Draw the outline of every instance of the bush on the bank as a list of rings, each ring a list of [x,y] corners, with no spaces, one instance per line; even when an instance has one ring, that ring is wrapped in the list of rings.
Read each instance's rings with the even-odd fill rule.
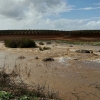
[[[15,48],[29,48],[36,47],[36,43],[32,40],[23,38],[21,39],[17,39],[13,40],[15,39],[11,40],[5,40],[5,45],[6,47]]]

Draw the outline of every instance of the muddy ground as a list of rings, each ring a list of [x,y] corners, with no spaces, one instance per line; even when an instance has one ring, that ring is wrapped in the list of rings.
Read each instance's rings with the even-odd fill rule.
[[[20,74],[21,77],[23,81],[24,82],[31,85],[36,84],[46,85],[49,86],[50,89],[58,92],[59,90],[59,94],[62,99],[63,100],[100,100],[100,54],[99,49],[100,51],[100,46],[77,45],[75,45],[71,46],[67,44],[56,44],[54,43],[46,45],[46,44],[41,46],[43,47],[46,46],[52,48],[49,50],[40,51],[39,48],[22,48],[24,49],[18,48],[9,48],[5,47],[3,42],[0,42],[0,66],[1,70],[4,66],[6,68],[6,72],[8,73],[12,73],[12,71],[15,73]],[[78,53],[74,51],[79,50],[82,49],[93,50],[93,53]],[[43,59],[49,57],[55,58],[54,59],[54,61],[50,61],[44,62]]]

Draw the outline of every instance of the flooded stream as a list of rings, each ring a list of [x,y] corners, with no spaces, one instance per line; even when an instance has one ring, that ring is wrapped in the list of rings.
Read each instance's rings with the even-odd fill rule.
[[[67,46],[63,48],[63,46],[55,47],[54,48],[51,44],[51,50],[40,51],[38,48],[25,49],[18,49],[20,48],[14,49],[4,47],[3,43],[0,43],[1,48],[0,51],[0,66],[1,70],[4,66],[7,72],[7,73],[11,73],[13,71],[21,75],[22,78],[25,83],[30,84],[32,85],[33,83],[38,84],[36,83],[44,84],[46,81],[46,84],[50,86],[50,88],[56,91],[59,91],[60,95],[63,99],[63,100],[67,100],[69,96],[69,95],[76,100],[74,95],[70,93],[78,93],[81,91],[83,91],[87,93],[94,93],[97,95],[99,95],[99,91],[95,87],[96,84],[92,85],[92,87],[88,87],[92,84],[95,83],[100,83],[100,56],[93,53],[89,54],[76,53],[75,50],[82,48],[84,47],[80,46],[75,46],[72,48],[71,48]],[[52,61],[44,62],[43,59],[49,57],[53,57],[54,59],[54,61]],[[98,47],[88,47],[88,49],[93,49],[95,53],[96,52],[97,52]],[[89,96],[84,100],[89,100],[90,97]],[[97,98],[93,100],[100,100]],[[82,96],[84,93],[82,94],[78,94]],[[38,59],[35,58],[38,57]]]

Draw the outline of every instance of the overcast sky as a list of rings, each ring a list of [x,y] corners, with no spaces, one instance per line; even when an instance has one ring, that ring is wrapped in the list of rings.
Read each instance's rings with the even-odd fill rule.
[[[74,30],[91,29],[100,29],[100,0],[0,0],[0,29],[37,29],[62,30]]]

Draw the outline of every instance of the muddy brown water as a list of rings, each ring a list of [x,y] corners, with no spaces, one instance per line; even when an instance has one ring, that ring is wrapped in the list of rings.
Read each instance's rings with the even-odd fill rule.
[[[100,47],[92,46],[83,46],[75,45],[72,47],[69,46],[71,45],[61,45],[53,46],[54,44],[49,45],[51,48],[51,50],[40,51],[38,48],[34,48],[28,49],[22,48],[24,49],[16,48],[17,49],[6,48],[3,43],[0,43],[0,66],[1,70],[4,66],[6,68],[6,72],[10,74],[13,70],[16,73],[20,74],[21,77],[24,82],[31,85],[34,84],[44,84],[49,85],[50,89],[57,91],[59,91],[59,94],[62,99],[63,100],[99,100],[100,94],[100,53],[98,52],[99,48]],[[89,54],[83,53],[76,53],[75,50],[82,49],[86,49],[93,50],[94,53]],[[45,62],[43,61],[42,60],[47,57],[53,57],[54,59],[54,61]],[[37,56],[40,59],[36,59]],[[26,57],[24,58],[20,59],[22,58],[20,57]]]

